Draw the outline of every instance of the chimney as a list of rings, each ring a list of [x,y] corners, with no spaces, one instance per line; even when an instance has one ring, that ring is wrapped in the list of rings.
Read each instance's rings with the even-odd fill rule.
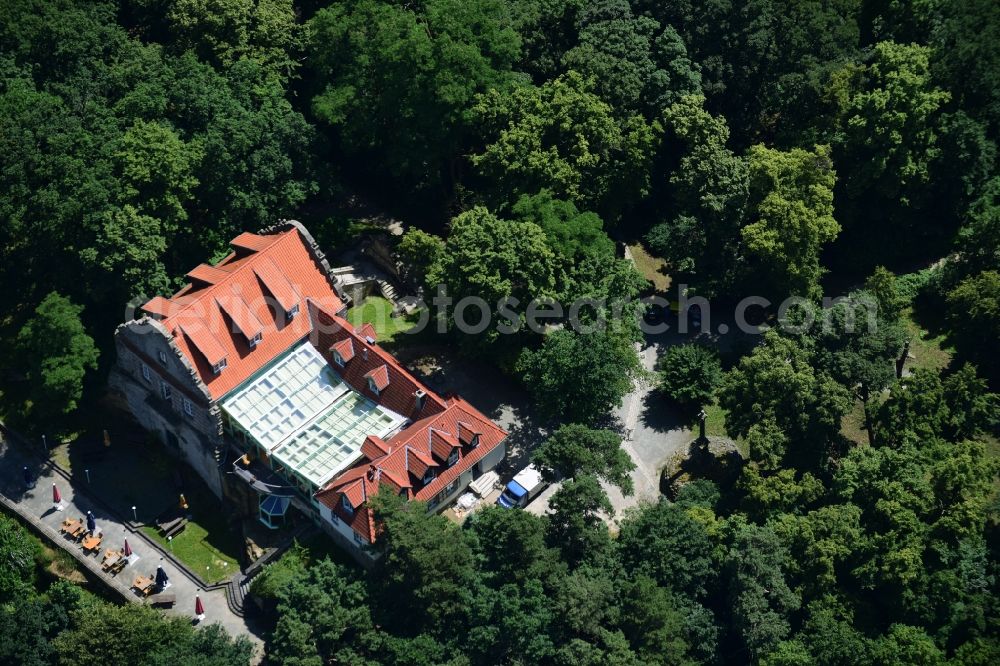
[[[420,412],[425,404],[426,396],[426,392],[420,389],[414,392],[415,404],[415,412]]]

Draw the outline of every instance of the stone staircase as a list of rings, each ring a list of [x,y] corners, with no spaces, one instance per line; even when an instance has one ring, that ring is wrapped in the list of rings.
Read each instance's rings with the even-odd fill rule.
[[[236,573],[230,580],[226,588],[226,597],[227,605],[232,612],[239,617],[244,617],[245,613],[244,608],[244,602],[249,590],[249,578],[241,573]]]
[[[308,538],[317,528],[308,523],[304,523],[285,539],[282,544],[277,547],[267,549],[259,559],[247,568],[246,572],[238,572],[231,577],[226,585],[226,597],[227,605],[234,614],[241,618],[245,617],[245,600],[249,596],[252,580],[263,570],[265,565],[277,559],[294,543]]]
[[[381,279],[376,281],[381,295],[395,305],[397,297],[397,293],[393,285],[386,280]]]

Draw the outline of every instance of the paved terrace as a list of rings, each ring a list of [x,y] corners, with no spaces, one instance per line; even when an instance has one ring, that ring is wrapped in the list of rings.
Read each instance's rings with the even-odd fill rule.
[[[163,566],[172,584],[168,591],[176,594],[176,604],[164,613],[194,620],[195,597],[200,584],[171,561],[168,555],[158,545],[130,527],[125,521],[91,496],[78,484],[68,479],[49,463],[39,464],[39,460],[12,443],[4,432],[0,429],[0,502],[5,510],[19,515],[34,526],[37,532],[72,555],[82,568],[88,569],[91,578],[98,578],[129,602],[146,603],[130,586],[136,575],[153,575],[158,564]],[[231,610],[227,601],[227,586],[218,586],[211,590],[201,590],[200,594],[206,613],[205,623],[220,623],[232,636],[245,635],[255,643],[259,660],[262,642],[245,621]],[[63,519],[84,517],[89,509],[94,513],[98,529],[105,535],[98,553],[87,555],[78,543],[59,532]],[[136,559],[116,575],[103,572],[99,563],[106,548],[120,549],[126,535]],[[22,469],[26,465],[36,474],[37,481],[33,490],[26,489]],[[52,483],[60,489],[64,510],[55,512],[52,502]]]

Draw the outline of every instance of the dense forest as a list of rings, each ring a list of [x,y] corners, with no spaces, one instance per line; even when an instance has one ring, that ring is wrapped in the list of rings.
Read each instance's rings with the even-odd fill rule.
[[[416,505],[379,497],[384,556],[371,574],[295,549],[254,583],[274,619],[267,646],[271,663],[595,665],[718,663],[803,664],[1000,664],[1000,538],[997,449],[1000,375],[1000,4],[990,0],[94,0],[0,0],[0,340],[0,414],[27,432],[66,430],[104,392],[114,329],[143,298],[175,290],[191,266],[225,253],[229,238],[287,217],[302,220],[328,250],[348,246],[358,233],[350,203],[358,199],[407,223],[397,252],[413,285],[487,299],[600,299],[606,309],[633,302],[651,286],[616,250],[616,242],[641,243],[690,292],[724,305],[754,294],[768,298],[842,296],[822,330],[772,331],[723,359],[701,344],[679,345],[660,361],[663,405],[691,413],[713,401],[725,412],[725,428],[748,452],[735,483],[694,480],[672,500],[636,509],[612,535],[601,516],[612,510],[600,480],[629,491],[631,464],[606,416],[644,373],[633,349],[642,332],[628,317],[595,334],[570,330],[446,334],[446,340],[522,383],[545,422],[546,438],[532,455],[548,477],[565,479],[545,517],[486,508],[460,528]],[[246,646],[104,605],[94,612],[66,586],[15,586],[5,556],[0,572],[0,654],[26,664],[29,653],[4,653],[11,635],[37,647],[32,663],[68,662],[59,645],[93,635],[176,636],[177,652],[161,651],[159,663],[238,663]],[[913,315],[942,335],[954,353],[949,364],[896,375]],[[865,442],[847,440],[840,423],[856,404],[864,411]],[[846,325],[862,302],[878,303],[878,326],[859,331]],[[0,525],[0,552],[25,554],[15,527]]]

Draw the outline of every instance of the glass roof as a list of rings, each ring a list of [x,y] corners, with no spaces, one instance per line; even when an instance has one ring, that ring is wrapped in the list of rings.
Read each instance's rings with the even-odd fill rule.
[[[261,500],[259,507],[261,512],[268,514],[270,516],[284,516],[290,503],[290,498],[282,496],[270,495]]]
[[[320,485],[356,459],[365,438],[369,434],[384,437],[402,423],[403,418],[380,407],[370,400],[352,391],[339,399],[328,411],[274,449],[271,454],[274,461],[294,470],[312,484]]]
[[[222,403],[222,407],[255,441],[268,450],[275,466],[280,465],[316,487],[321,486],[359,458],[361,446],[367,434],[386,438],[405,421],[404,417],[382,407],[356,392],[340,378],[310,343],[304,341],[281,357],[264,372]]]
[[[232,396],[223,401],[222,406],[234,420],[268,451],[321,413],[343,395],[350,391],[350,387],[342,382],[312,345],[304,341],[281,357],[264,372]]]

